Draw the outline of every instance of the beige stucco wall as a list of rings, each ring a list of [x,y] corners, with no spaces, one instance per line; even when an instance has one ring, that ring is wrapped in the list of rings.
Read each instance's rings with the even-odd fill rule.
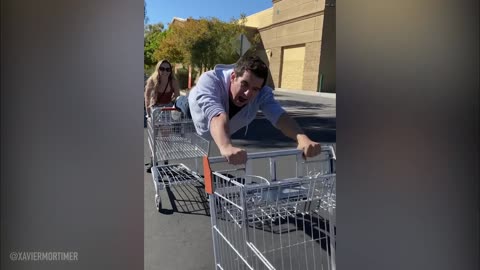
[[[318,22],[322,20],[322,15],[318,15],[317,17],[309,18],[303,20],[281,25],[270,28],[262,29],[259,30],[263,43],[265,48],[269,48],[286,46],[290,46],[298,44],[302,44],[310,42],[321,41],[322,29],[321,27],[316,28],[316,26],[322,24]]]
[[[322,33],[323,14],[318,16],[279,26],[264,30],[260,30],[260,33],[265,49],[271,49],[270,65],[273,82],[275,86],[284,88],[284,86],[280,84],[280,67],[276,68],[275,65],[280,65],[282,61],[282,49],[289,46],[304,45],[306,49],[305,52],[305,58],[309,62],[305,62],[304,69],[303,84],[300,89],[315,91],[317,90],[318,73],[318,69],[320,54],[320,45]]]
[[[278,87],[279,87],[280,77],[281,60],[282,48],[280,47],[274,47],[276,48],[271,48],[271,54],[269,66],[273,83],[273,86]]]
[[[271,75],[272,83],[274,87],[287,88],[284,86],[293,87],[298,87],[303,90],[317,91],[318,87],[319,79],[322,43],[322,38],[324,30],[324,22],[325,0],[274,0],[272,8],[266,10],[247,17],[250,26],[257,27],[261,37],[263,48],[259,52],[264,58],[268,59]],[[304,46],[304,51],[303,64],[302,68],[298,68],[296,72],[303,72],[290,77],[298,79],[301,78],[301,82],[293,83],[282,81],[282,73],[284,69],[282,66],[282,51],[289,48]],[[267,24],[268,18],[269,14],[271,17],[271,22]],[[329,67],[332,64],[326,63]],[[333,78],[330,74],[328,77]]]
[[[272,24],[273,14],[273,7],[268,9],[267,9],[251,15],[247,17],[247,19],[245,23],[245,26],[260,28],[262,28],[268,26]]]
[[[306,44],[305,54],[306,54],[304,65],[303,89],[307,90],[316,91],[318,86],[318,79],[320,59],[321,51],[320,52],[321,45],[321,41],[311,42]]]
[[[325,0],[283,0],[281,1],[274,2],[273,7],[273,18],[272,22],[273,24],[292,19],[300,17],[308,14],[317,12],[323,10],[325,6]]]

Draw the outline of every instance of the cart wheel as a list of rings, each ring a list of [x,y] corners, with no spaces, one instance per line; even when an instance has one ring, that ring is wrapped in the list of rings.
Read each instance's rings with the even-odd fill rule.
[[[151,173],[152,163],[150,162],[145,164],[145,169],[147,173]]]
[[[156,194],[155,197],[155,205],[157,209],[157,211],[159,211],[160,212],[162,208],[161,209],[162,204],[161,206],[161,200],[160,196]]]
[[[147,173],[151,173],[152,167],[153,167],[152,163],[149,163],[145,164],[146,171]],[[156,162],[156,166],[158,166],[158,162]],[[168,165],[168,162],[167,163]]]

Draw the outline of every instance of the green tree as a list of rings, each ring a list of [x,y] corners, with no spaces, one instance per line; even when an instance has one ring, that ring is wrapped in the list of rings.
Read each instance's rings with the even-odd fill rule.
[[[201,68],[205,67],[210,70],[215,64],[224,63],[233,63],[238,59],[237,46],[235,41],[239,35],[245,32],[244,29],[245,16],[241,15],[240,19],[233,19],[229,22],[224,22],[216,18],[203,18],[196,20],[189,18],[186,22],[175,24],[170,26],[153,55],[156,61],[163,59],[168,59],[172,62],[188,64]]]
[[[212,69],[214,65],[221,63],[234,63],[239,57],[237,50],[238,45],[236,42],[238,36],[243,33],[243,24],[241,20],[233,20],[229,23],[223,22],[215,17],[208,20],[204,20],[205,27],[207,30],[203,35],[192,44],[191,52],[192,58],[192,64],[199,67],[205,67],[208,69]]]
[[[157,61],[154,56],[155,51],[157,51],[162,42],[165,37],[164,25],[161,23],[156,24],[146,25],[144,31],[144,65],[145,71],[155,66]]]
[[[172,62],[191,64],[191,52],[192,46],[203,34],[204,36],[206,30],[202,22],[189,18],[186,22],[170,25],[168,30],[166,32],[165,38],[154,55],[157,60],[164,59],[168,59]]]

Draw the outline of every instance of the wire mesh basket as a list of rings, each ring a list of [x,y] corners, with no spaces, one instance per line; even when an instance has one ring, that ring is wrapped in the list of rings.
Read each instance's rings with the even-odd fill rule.
[[[177,111],[173,108],[160,108],[152,111],[152,115],[148,122],[148,140],[153,159],[152,163],[154,164],[158,161],[193,158],[200,157],[208,155],[209,147],[209,142],[196,134],[192,119]]]
[[[335,269],[336,175],[334,169],[335,157],[332,149],[328,158],[309,162],[304,162],[302,158],[297,158],[297,176],[290,178],[271,181],[269,177],[255,176],[246,174],[246,170],[237,169],[217,171],[212,172],[210,202],[215,260],[218,269]],[[263,153],[263,157],[282,155],[282,151],[274,151],[269,154]]]
[[[182,164],[166,165],[158,165],[162,162],[167,164],[170,160],[179,160],[199,158],[208,155],[209,149],[209,142],[196,134],[192,119],[173,108],[154,108],[151,112],[150,117],[147,122],[147,126],[148,142],[151,154],[151,169],[153,181],[155,188],[155,205],[160,212],[162,206],[160,195],[160,191],[166,187],[189,184],[195,182],[200,182],[202,179],[194,172]]]

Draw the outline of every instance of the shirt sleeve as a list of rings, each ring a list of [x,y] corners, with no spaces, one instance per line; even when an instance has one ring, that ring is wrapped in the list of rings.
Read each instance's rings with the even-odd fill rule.
[[[274,98],[273,92],[272,92],[271,88],[267,87],[260,91],[265,91],[264,97],[262,99],[261,103],[259,107],[260,109],[268,120],[276,127],[279,118],[282,114],[286,112],[278,102]]]
[[[197,103],[207,120],[208,125],[208,129],[210,129],[210,125],[212,118],[222,113],[226,113],[226,109],[222,103],[221,98],[222,85],[219,79],[215,77],[213,73],[209,73],[201,76],[196,86],[197,96]]]

